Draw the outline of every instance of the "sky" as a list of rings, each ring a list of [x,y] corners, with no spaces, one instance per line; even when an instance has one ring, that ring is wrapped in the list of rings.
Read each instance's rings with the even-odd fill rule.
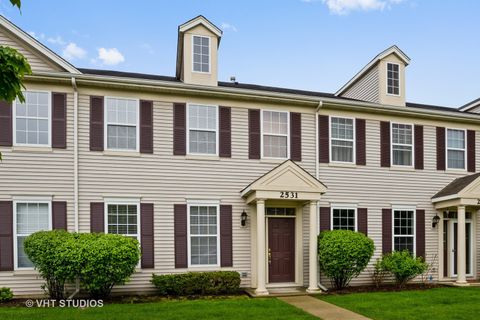
[[[77,67],[137,72],[174,76],[178,26],[201,13],[224,31],[219,50],[219,80],[228,81],[232,75],[240,82],[334,93],[376,55],[393,44],[398,45],[412,60],[406,71],[406,89],[407,101],[419,103],[458,107],[480,96],[480,24],[478,20],[480,1],[472,0],[226,0],[125,1],[121,0],[43,1],[23,0],[21,12],[11,6],[8,0],[0,0],[0,13]]]

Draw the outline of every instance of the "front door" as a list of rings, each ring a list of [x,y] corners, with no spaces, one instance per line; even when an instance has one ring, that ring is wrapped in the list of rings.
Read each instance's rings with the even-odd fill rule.
[[[269,283],[282,282],[295,282],[295,218],[284,218],[270,217],[268,220],[268,254],[269,274],[268,278]]]

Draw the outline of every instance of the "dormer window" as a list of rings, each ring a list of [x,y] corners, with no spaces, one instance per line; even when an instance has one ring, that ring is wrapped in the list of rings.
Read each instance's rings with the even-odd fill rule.
[[[210,38],[203,36],[193,36],[193,71],[195,72],[210,73]]]
[[[400,94],[399,85],[399,64],[393,63],[387,63],[387,93],[391,95],[398,95]]]

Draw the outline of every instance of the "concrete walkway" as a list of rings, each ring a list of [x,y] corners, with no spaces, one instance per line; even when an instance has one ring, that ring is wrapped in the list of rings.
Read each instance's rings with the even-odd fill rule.
[[[279,297],[278,299],[290,304],[307,312],[323,320],[369,320],[371,319],[366,317],[345,309],[310,296],[291,296],[289,297]]]

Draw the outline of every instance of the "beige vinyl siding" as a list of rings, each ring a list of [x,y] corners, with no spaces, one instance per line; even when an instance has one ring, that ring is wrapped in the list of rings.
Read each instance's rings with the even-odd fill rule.
[[[341,95],[343,97],[349,98],[376,103],[379,103],[380,99],[379,82],[379,68],[377,64],[368,72],[356,82]]]
[[[46,59],[42,58],[40,54],[37,51],[21,41],[8,31],[1,27],[0,28],[0,45],[8,46],[13,48],[17,50],[26,57],[31,67],[33,72],[40,71],[46,72],[51,71],[64,71],[59,67],[55,65]]]
[[[248,273],[248,277],[242,280],[242,286],[250,286],[251,265],[250,256],[250,228],[240,226],[240,215],[244,208],[249,215],[249,220],[254,219],[252,211],[240,196],[240,191],[253,181],[284,161],[248,160],[248,110],[241,105],[237,107],[235,102],[224,104],[232,107],[232,158],[222,158],[215,160],[197,160],[182,156],[173,156],[173,108],[171,103],[162,101],[162,97],[156,97],[154,103],[154,154],[133,156],[106,155],[101,152],[90,152],[89,147],[89,95],[81,94],[79,98],[80,120],[79,131],[80,165],[79,169],[80,193],[80,232],[90,231],[90,202],[102,202],[104,197],[141,197],[141,202],[154,203],[155,261],[155,269],[142,271],[134,275],[128,286],[115,288],[119,291],[137,291],[152,288],[149,282],[152,273],[162,273],[185,272],[187,269],[174,269],[173,203],[185,203],[186,199],[204,199],[221,200],[222,204],[233,204],[233,268],[225,268]],[[302,114],[302,153],[304,168],[314,175],[315,171],[315,118],[313,114]],[[275,110],[278,106],[265,106]]]
[[[23,151],[19,148],[5,147],[0,147],[0,151],[3,156],[3,160],[0,164],[0,201],[12,201],[12,196],[53,196],[52,201],[67,201],[67,223],[69,231],[74,231],[74,202],[73,191],[74,187],[73,172],[73,94],[67,94],[67,149],[53,149],[49,151]],[[42,294],[43,290],[39,287],[43,282],[34,271],[15,271],[13,272],[0,272],[0,287],[10,287],[16,295],[29,294]],[[59,92],[67,92],[68,88],[55,88]]]

